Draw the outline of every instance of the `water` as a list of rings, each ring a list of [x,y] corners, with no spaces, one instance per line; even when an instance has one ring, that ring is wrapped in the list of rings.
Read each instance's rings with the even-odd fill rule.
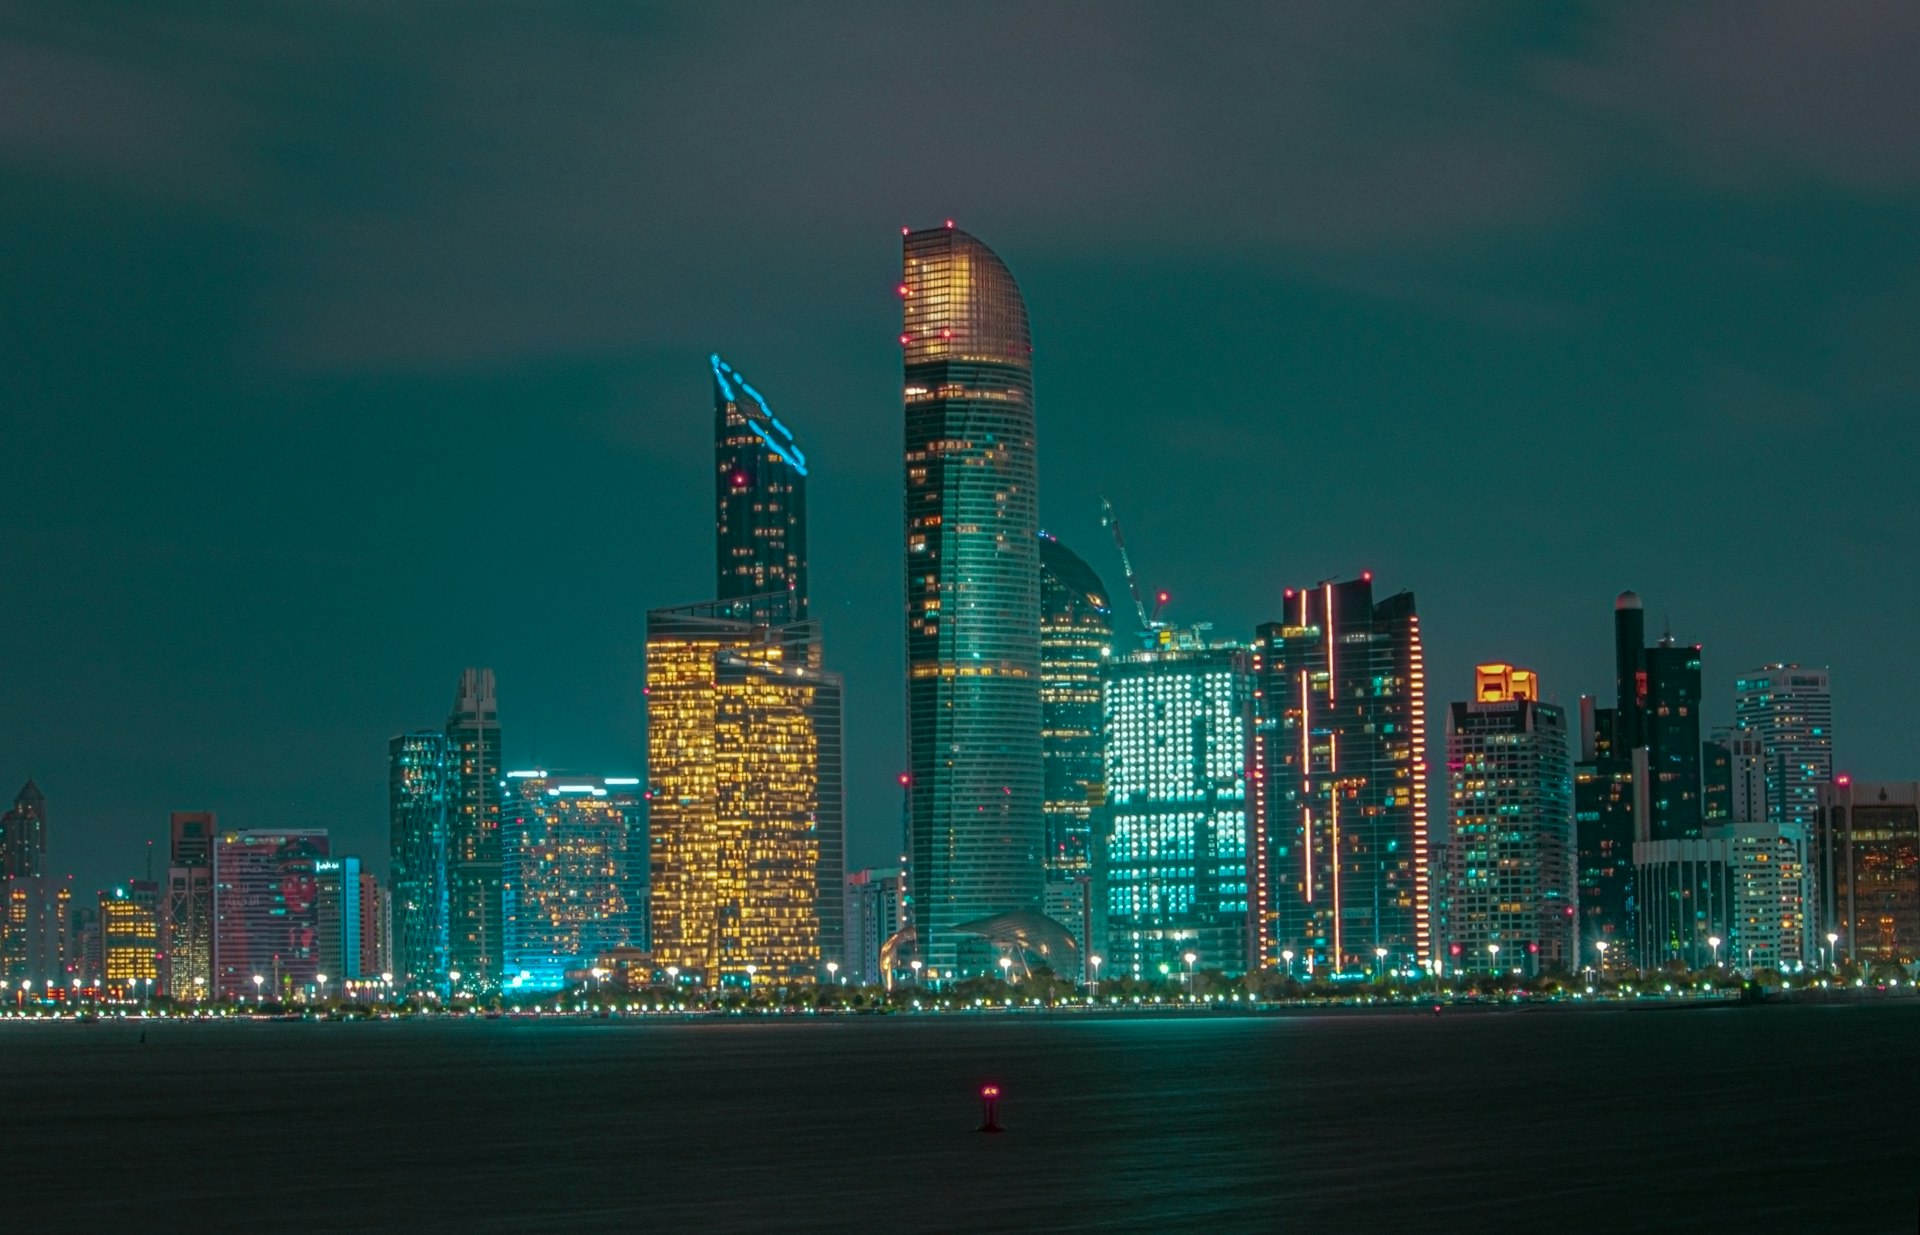
[[[1657,1011],[1609,1010],[1137,1019],[1042,1016],[736,1021],[146,1025],[38,1025],[0,1024],[1,1212],[75,1229],[806,1231],[1554,1231],[1913,1232],[1920,1181],[1920,1005]],[[979,1085],[1001,1085],[1004,1136],[977,1135]]]

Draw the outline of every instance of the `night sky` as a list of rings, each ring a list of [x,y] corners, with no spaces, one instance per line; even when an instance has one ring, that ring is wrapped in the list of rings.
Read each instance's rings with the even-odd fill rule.
[[[1119,587],[1097,500],[1114,499],[1145,582],[1173,592],[1172,617],[1240,636],[1278,613],[1281,588],[1371,569],[1381,589],[1414,588],[1429,641],[1431,704],[1466,695],[1476,659],[1532,664],[1559,702],[1611,688],[1611,598],[1627,587],[1645,596],[1649,627],[1705,644],[1709,722],[1730,719],[1733,674],[1777,658],[1833,666],[1838,766],[1871,778],[1920,776],[1914,733],[1920,294],[1920,5],[1102,6],[731,6],[158,4],[0,7],[0,789],[36,776],[50,799],[51,866],[90,887],[138,873],[171,808],[215,808],[228,826],[319,826],[384,867],[387,737],[443,721],[463,665],[497,669],[508,764],[615,774],[641,768],[644,610],[712,595],[710,350],[721,350],[767,394],[812,460],[812,596],[849,687],[850,859],[885,862],[897,837],[903,716],[898,229],[954,219],[999,251],[1022,284],[1033,318],[1043,521]]]

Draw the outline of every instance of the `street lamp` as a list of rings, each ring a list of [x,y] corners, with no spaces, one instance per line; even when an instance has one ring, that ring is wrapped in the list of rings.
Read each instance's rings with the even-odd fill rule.
[[[829,974],[830,984],[837,983],[837,974],[840,967],[838,961],[828,961],[826,967]]]
[[[1719,968],[1718,954],[1718,950],[1723,941],[1718,935],[1710,936],[1708,941],[1713,951],[1713,966]]]
[[[462,976],[461,972],[453,969],[449,974],[449,997],[448,1001],[449,1007],[456,1007],[459,994],[457,988]]]
[[[262,975],[256,974],[252,976],[252,981],[256,988],[256,1004],[263,1003],[262,988],[265,980]]]
[[[747,977],[750,990],[757,971],[757,965],[753,963],[749,963],[744,966],[744,971]]]
[[[196,1003],[201,1001],[204,997],[204,990],[206,983],[206,979],[204,975],[197,975],[193,978],[194,994],[194,998]]]
[[[1492,972],[1497,976],[1499,972],[1498,965],[1498,955],[1500,951],[1500,945],[1496,943],[1489,943],[1488,948],[1492,958],[1491,964]]]
[[[1286,967],[1288,978],[1292,979],[1293,975],[1292,966],[1296,953],[1290,950],[1283,950],[1281,954]]]
[[[326,997],[325,987],[328,981],[328,975],[321,973],[317,973],[316,977],[320,990],[320,1000],[324,1004]]]
[[[917,987],[921,984],[921,976],[924,965],[923,961],[917,958],[910,961],[910,966],[914,975],[914,982]]]
[[[1837,969],[1837,942],[1840,935],[1829,932],[1826,937],[1829,945],[1828,954],[1828,966],[1829,970]]]
[[[1376,947],[1375,951],[1376,961],[1376,981],[1382,976],[1384,969],[1384,961],[1388,954],[1388,950],[1383,947]]]
[[[1010,970],[1013,963],[1011,957],[1003,955],[998,960],[997,964],[1001,968],[1002,972],[1003,981],[1010,981]]]
[[[1193,995],[1196,955],[1193,951],[1188,951],[1184,954],[1183,959],[1187,967],[1187,998],[1191,1001]]]
[[[1099,968],[1105,959],[1098,955],[1093,955],[1089,957],[1092,974],[1092,997],[1097,1000],[1098,994]]]
[[[680,968],[676,965],[670,965],[665,969],[671,984],[677,987],[677,983],[680,972]]]

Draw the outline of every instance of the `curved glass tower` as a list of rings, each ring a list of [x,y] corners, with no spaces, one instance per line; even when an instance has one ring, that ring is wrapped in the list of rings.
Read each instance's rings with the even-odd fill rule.
[[[1043,848],[1037,480],[1030,337],[1024,303],[1010,271],[984,243],[950,226],[906,233],[903,246],[904,449],[911,873],[914,923],[921,958],[945,977],[985,972],[994,959],[986,943],[952,933],[956,926],[1009,911],[1040,908]]]
[[[1101,673],[1113,647],[1111,604],[1105,585],[1085,561],[1049,533],[1039,532],[1041,569],[1042,727],[1044,782],[1046,913],[1071,929],[1090,948],[1085,892],[1091,872],[1091,813],[1104,779]]]

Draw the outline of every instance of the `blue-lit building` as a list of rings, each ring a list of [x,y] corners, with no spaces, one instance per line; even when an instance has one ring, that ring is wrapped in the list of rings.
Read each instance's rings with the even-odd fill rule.
[[[641,784],[636,777],[592,777],[529,771],[508,773],[501,814],[505,924],[505,989],[535,992],[557,990],[566,984],[568,971],[587,970],[615,950],[647,947],[647,831]]]
[[[789,427],[780,420],[759,390],[717,353],[709,357],[714,384],[715,424],[717,599],[726,600],[788,592],[795,621],[808,616],[806,458]]]
[[[1044,912],[1079,936],[1089,932],[1087,887],[1092,868],[1091,819],[1103,787],[1102,669],[1113,647],[1111,603],[1106,588],[1092,568],[1054,536],[1041,531],[1041,683],[1046,883]]]
[[[394,952],[392,962],[396,989],[405,993],[437,992],[445,996],[449,969],[449,831],[452,790],[449,743],[445,732],[426,730],[397,735],[389,743],[390,872]]]
[[[902,299],[908,755],[911,778],[910,855],[915,954],[945,977],[992,972],[997,950],[980,935],[958,928],[1013,912],[1034,913],[1043,903],[1043,805],[1039,538],[1032,350],[1025,304],[1008,268],[983,242],[949,224],[903,236]]]
[[[1095,884],[1106,938],[1090,941],[1089,952],[1103,955],[1102,975],[1158,978],[1162,964],[1173,974],[1186,971],[1186,954],[1195,955],[1194,968],[1240,973],[1249,968],[1249,756],[1253,730],[1254,681],[1250,651],[1235,645],[1208,646],[1194,634],[1166,631],[1161,646],[1108,659],[1103,675],[1102,706],[1106,737],[1105,796]]]

